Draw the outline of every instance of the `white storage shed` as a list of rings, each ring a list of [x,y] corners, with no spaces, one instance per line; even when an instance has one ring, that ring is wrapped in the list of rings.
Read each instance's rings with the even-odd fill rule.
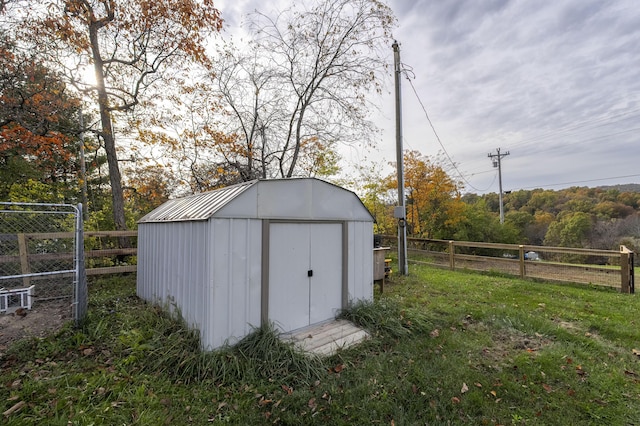
[[[170,200],[139,220],[137,290],[140,298],[171,308],[178,308],[186,323],[199,330],[203,348],[209,350],[234,343],[262,324],[271,321],[284,333],[334,318],[338,312],[357,300],[372,300],[373,293],[373,217],[353,192],[314,178],[257,180],[183,198]]]

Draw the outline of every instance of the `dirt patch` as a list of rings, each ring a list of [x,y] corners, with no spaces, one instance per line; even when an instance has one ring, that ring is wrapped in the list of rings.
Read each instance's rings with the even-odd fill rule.
[[[70,300],[58,300],[34,303],[31,310],[27,310],[25,316],[20,316],[15,314],[13,309],[5,313],[0,314],[0,353],[5,351],[11,343],[26,337],[44,337],[58,330],[68,321],[72,319]]]
[[[528,334],[512,328],[490,328],[485,324],[478,323],[471,327],[491,333],[492,344],[482,349],[482,358],[485,362],[499,364],[511,358],[519,353],[526,352],[532,355],[536,355],[541,350],[554,342],[552,340],[538,333]]]

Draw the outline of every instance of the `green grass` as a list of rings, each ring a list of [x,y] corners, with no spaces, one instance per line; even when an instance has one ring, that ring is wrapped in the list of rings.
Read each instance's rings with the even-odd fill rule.
[[[89,317],[81,328],[67,327],[52,337],[15,343],[0,359],[0,412],[22,402],[22,409],[0,419],[1,424],[93,425],[230,424],[388,424],[403,425],[426,424],[514,424],[627,425],[640,423],[640,359],[632,351],[640,348],[640,333],[636,317],[640,309],[638,297],[600,288],[524,281],[500,276],[458,272],[411,265],[409,277],[395,277],[373,303],[360,304],[343,315],[368,329],[373,337],[366,342],[327,359],[304,357],[278,339],[271,327],[259,329],[236,345],[213,353],[200,353],[197,333],[187,330],[182,322],[135,297],[135,280],[129,277],[92,282]]]

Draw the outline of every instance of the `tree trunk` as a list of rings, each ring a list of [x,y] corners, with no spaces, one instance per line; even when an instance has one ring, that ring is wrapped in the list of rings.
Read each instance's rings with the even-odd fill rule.
[[[107,158],[112,197],[113,209],[113,216],[116,230],[127,230],[124,209],[124,198],[114,136],[108,96],[105,85],[104,76],[104,66],[99,47],[98,34],[99,24],[94,22],[89,27],[91,45],[93,57],[99,108],[102,129],[100,134],[103,139]],[[127,241],[121,241],[121,247],[128,247],[128,238]]]
[[[112,132],[110,115],[108,111],[104,111],[101,105],[100,112],[101,120],[103,129],[101,133],[104,141],[105,149],[107,156],[109,175],[112,197],[114,221],[116,230],[125,230],[127,229],[124,211],[124,198],[116,150],[114,137]]]

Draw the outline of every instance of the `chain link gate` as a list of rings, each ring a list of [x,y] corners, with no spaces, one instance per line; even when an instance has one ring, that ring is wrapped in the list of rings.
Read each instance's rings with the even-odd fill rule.
[[[84,256],[84,245],[82,211],[82,205],[25,203],[0,202],[0,313],[15,312],[19,309],[31,309],[32,303],[45,303],[52,300],[69,299],[72,316],[76,325],[86,316],[88,300]]]

